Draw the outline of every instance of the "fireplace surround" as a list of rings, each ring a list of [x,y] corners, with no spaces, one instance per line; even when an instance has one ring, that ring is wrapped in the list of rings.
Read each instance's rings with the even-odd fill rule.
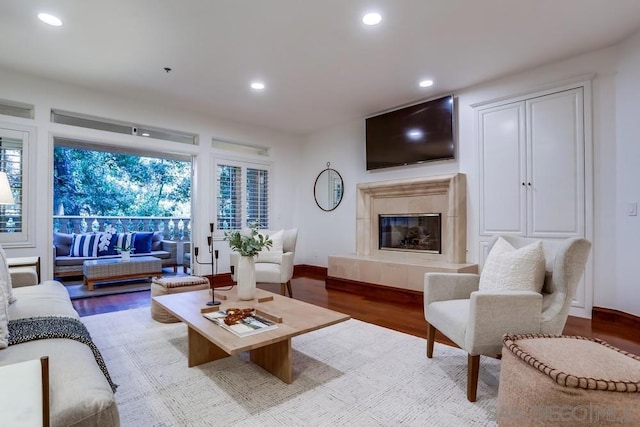
[[[356,254],[350,254],[329,256],[327,286],[338,289],[348,283],[369,284],[380,286],[398,288],[418,292],[423,292],[424,272],[477,272],[477,264],[466,264],[466,175],[459,173],[455,174],[380,182],[362,183],[357,185],[356,230]],[[440,235],[440,251],[403,251],[381,249],[379,225],[381,215],[419,215],[424,213],[439,213],[441,226]]]

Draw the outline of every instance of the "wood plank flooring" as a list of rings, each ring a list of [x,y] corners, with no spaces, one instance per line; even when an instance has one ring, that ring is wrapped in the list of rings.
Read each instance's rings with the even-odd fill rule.
[[[356,319],[420,337],[426,338],[427,329],[423,314],[422,304],[398,304],[339,291],[325,289],[324,280],[304,277],[299,277],[292,280],[292,286],[294,298],[347,314]],[[640,332],[621,323],[593,322],[587,319],[570,317],[563,333],[567,335],[577,335],[602,339],[612,345],[640,356]],[[150,306],[150,291],[145,291],[125,294],[89,298],[72,301],[75,308],[82,316]],[[279,285],[258,284],[258,287],[279,294]],[[454,345],[439,333],[436,338],[437,341]]]

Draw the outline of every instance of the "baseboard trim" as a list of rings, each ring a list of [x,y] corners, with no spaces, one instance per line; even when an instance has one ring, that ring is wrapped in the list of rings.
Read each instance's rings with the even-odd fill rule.
[[[592,321],[621,324],[627,327],[639,330],[640,328],[640,317],[624,312],[618,310],[600,307],[593,307],[592,312]]]
[[[327,268],[323,267],[305,264],[294,265],[294,277],[307,277],[321,280],[325,280],[327,276]]]
[[[366,298],[384,300],[404,304],[412,304],[423,305],[423,293],[416,291],[356,281],[340,278],[328,276],[325,280],[325,287],[328,289],[341,291],[356,294]]]

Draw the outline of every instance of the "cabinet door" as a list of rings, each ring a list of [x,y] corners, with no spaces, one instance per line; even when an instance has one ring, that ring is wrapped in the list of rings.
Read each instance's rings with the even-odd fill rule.
[[[527,121],[527,202],[528,208],[527,235],[534,237],[571,237],[584,235],[585,202],[584,197],[584,134],[583,111],[583,88],[579,88],[526,100]]]
[[[525,166],[525,102],[517,102],[478,111],[479,156],[480,162],[480,235],[507,234],[516,234],[523,235],[526,231],[526,187],[524,183],[526,177]]]

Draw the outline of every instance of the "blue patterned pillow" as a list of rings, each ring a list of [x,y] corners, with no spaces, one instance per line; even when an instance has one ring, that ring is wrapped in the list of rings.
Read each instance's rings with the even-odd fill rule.
[[[117,254],[115,248],[117,245],[117,237],[118,235],[115,231],[115,229],[108,229],[104,231],[106,232],[97,233],[99,239],[97,257],[115,255]]]
[[[71,246],[70,256],[75,257],[97,257],[99,238],[98,234],[74,234]]]

